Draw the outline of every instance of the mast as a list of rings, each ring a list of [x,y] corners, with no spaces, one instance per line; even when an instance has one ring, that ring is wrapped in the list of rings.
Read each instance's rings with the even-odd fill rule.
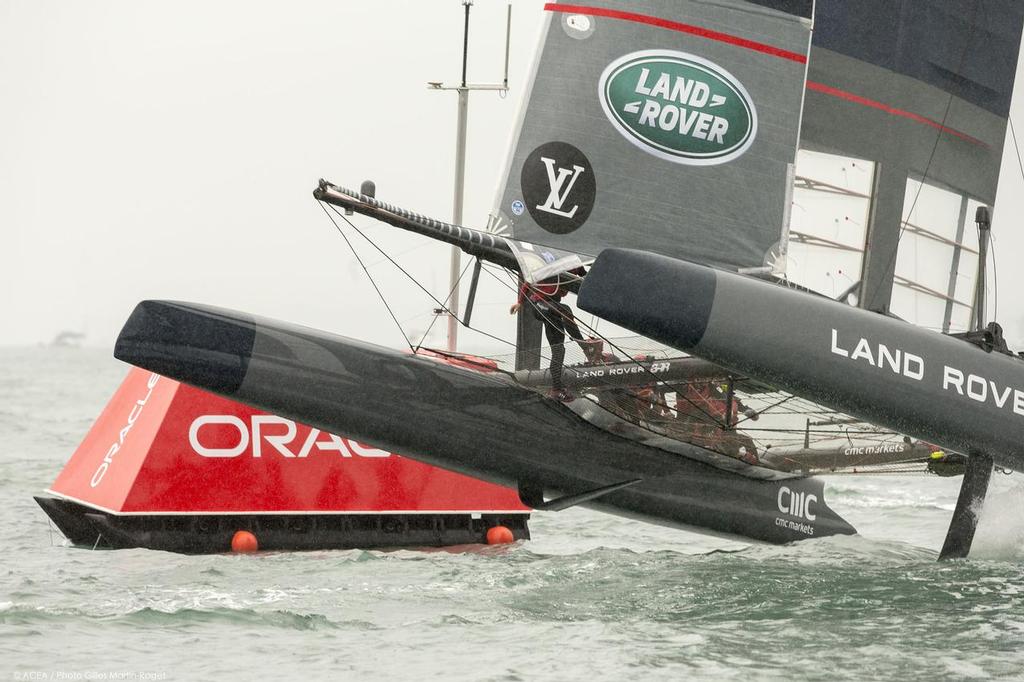
[[[461,0],[464,7],[464,29],[461,80],[458,85],[444,85],[439,82],[428,82],[428,87],[437,90],[455,90],[458,96],[452,221],[454,225],[461,225],[464,205],[465,161],[469,92],[473,90],[494,90],[503,93],[508,92],[508,62],[511,19],[511,4],[507,6],[505,64],[505,73],[502,83],[468,84],[467,79],[468,57],[468,39],[470,12],[473,0]],[[453,245],[450,258],[450,293],[448,303],[447,350],[452,352],[456,351],[459,320],[459,279],[461,264],[461,250]]]
[[[986,269],[987,253],[990,234],[990,212],[987,206],[978,206],[975,218],[979,232],[979,249],[976,288],[976,295],[974,305],[975,313],[974,330],[979,331],[984,330],[986,323]]]

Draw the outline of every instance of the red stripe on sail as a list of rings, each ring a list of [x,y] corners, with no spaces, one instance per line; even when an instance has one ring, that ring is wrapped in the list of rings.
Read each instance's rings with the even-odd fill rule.
[[[595,16],[634,22],[698,36],[800,63],[806,63],[807,59],[806,55],[786,50],[733,35],[696,26],[631,12],[580,5],[570,5],[555,3],[547,3],[544,8],[547,11]]]
[[[696,26],[631,12],[580,5],[572,5],[556,3],[547,3],[543,9],[554,12],[581,14],[635,22],[698,36],[800,63],[807,63],[807,56],[733,35]],[[857,95],[853,93],[812,81],[807,81],[806,89],[818,92],[882,111],[891,115],[902,117],[931,127],[977,145],[986,147],[990,146],[976,138],[921,115]]]
[[[818,92],[882,111],[891,115],[902,117],[931,127],[977,145],[986,147],[990,146],[978,139],[952,128],[945,126],[934,120],[921,115],[857,95],[853,93],[820,83],[807,80],[806,86],[807,90]]]

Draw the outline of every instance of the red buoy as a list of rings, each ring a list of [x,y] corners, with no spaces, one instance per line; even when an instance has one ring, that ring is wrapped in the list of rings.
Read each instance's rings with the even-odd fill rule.
[[[256,536],[251,532],[243,530],[239,530],[234,535],[231,542],[231,548],[233,552],[242,553],[249,553],[258,551],[258,542]]]
[[[487,545],[503,544],[509,544],[514,542],[514,537],[512,532],[509,528],[499,525],[488,529],[486,535]]]

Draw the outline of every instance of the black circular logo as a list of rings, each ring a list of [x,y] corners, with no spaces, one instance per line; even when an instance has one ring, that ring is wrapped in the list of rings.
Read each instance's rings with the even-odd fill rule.
[[[536,148],[528,157],[521,170],[521,186],[524,204],[534,220],[542,229],[555,234],[566,234],[574,231],[583,225],[590,215],[596,196],[596,179],[592,165],[582,151],[570,144],[563,142],[548,142]]]

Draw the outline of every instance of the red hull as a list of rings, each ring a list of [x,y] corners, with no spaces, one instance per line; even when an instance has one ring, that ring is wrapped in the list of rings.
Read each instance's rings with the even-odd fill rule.
[[[48,491],[63,502],[43,505],[70,538],[70,515],[92,514],[86,528],[106,527],[106,544],[117,546],[149,546],[126,539],[113,543],[118,528],[138,527],[140,517],[223,517],[215,524],[224,534],[246,519],[262,519],[280,538],[274,544],[285,548],[288,533],[268,521],[272,517],[293,517],[291,524],[305,535],[295,548],[357,546],[356,537],[371,546],[436,545],[482,541],[488,526],[499,523],[520,527],[519,537],[528,536],[525,520],[530,509],[522,505],[515,491],[410,460],[284,419],[134,367]],[[310,540],[310,528],[301,529],[300,517],[325,530],[324,542]],[[366,516],[358,525],[325,520],[336,515]],[[375,543],[373,528],[389,528]],[[178,534],[191,532],[179,523]]]

